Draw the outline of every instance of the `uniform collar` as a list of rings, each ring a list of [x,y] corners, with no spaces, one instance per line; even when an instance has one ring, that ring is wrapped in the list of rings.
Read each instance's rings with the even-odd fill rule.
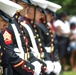
[[[23,17],[23,19],[27,22],[25,23],[32,24],[33,24],[31,19],[30,19],[27,17]]]

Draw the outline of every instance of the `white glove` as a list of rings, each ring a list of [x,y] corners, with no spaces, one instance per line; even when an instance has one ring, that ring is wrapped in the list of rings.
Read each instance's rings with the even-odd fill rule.
[[[45,62],[47,66],[46,71],[47,74],[49,74],[53,71],[54,67],[53,62],[49,61],[43,61]]]
[[[60,73],[61,69],[61,64],[57,61],[56,61],[52,64],[54,64],[54,71],[53,72],[57,75]]]
[[[41,71],[41,64],[37,61],[33,62],[32,64],[35,68],[34,75],[39,75]]]

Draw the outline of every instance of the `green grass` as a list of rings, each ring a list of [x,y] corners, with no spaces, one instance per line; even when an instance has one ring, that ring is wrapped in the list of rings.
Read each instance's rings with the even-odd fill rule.
[[[63,72],[62,74],[59,75],[76,75],[76,72],[68,71],[67,72]]]

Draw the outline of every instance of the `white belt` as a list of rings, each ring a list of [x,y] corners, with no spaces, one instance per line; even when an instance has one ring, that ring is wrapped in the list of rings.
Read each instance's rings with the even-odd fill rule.
[[[15,53],[21,58],[25,60],[28,60],[30,57],[29,51],[28,53],[21,53],[19,49],[18,48],[14,48]]]

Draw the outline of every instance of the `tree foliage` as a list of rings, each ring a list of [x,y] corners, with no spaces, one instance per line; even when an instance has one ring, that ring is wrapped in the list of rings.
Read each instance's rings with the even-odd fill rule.
[[[62,7],[58,12],[62,11],[66,11],[69,15],[73,15],[76,14],[76,0],[48,0],[50,1],[58,4],[62,6]]]

